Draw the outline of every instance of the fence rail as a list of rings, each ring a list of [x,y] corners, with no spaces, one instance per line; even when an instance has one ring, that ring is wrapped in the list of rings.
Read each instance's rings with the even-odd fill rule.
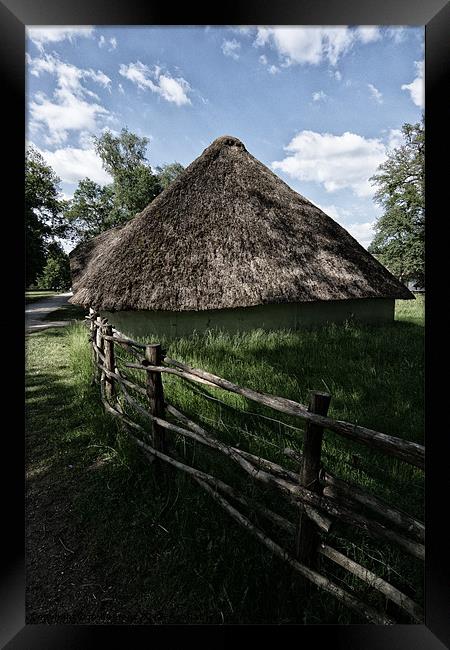
[[[134,341],[117,330],[91,309],[88,318],[96,382],[100,383],[101,398],[107,412],[117,418],[146,457],[162,469],[166,464],[188,475],[220,505],[231,517],[301,575],[374,623],[390,624],[395,622],[391,617],[364,603],[315,569],[320,554],[370,585],[403,610],[416,622],[424,622],[423,608],[398,589],[326,543],[326,536],[335,524],[342,522],[356,527],[375,539],[393,543],[417,559],[424,560],[425,527],[422,522],[355,485],[329,474],[322,466],[321,452],[324,430],[329,430],[420,469],[424,468],[425,448],[420,445],[357,425],[330,418],[327,414],[331,396],[325,393],[313,392],[308,407],[291,400],[242,387],[204,370],[195,368],[167,356],[159,344],[144,344]],[[300,418],[305,422],[303,449],[301,455],[289,448],[283,450],[284,455],[299,462],[298,474],[279,464],[224,442],[213,432],[196,423],[164,399],[163,374],[237,394],[277,411]],[[192,466],[178,450],[175,443],[178,436],[198,443],[225,457],[255,482],[273,488],[281,499],[296,507],[298,514],[295,523],[257,502],[219,478]],[[256,512],[278,529],[282,529],[293,537],[292,550],[286,549],[239,509],[236,503],[251,512]],[[123,363],[123,368],[145,372],[145,387],[138,384],[117,365],[116,345],[126,349],[136,361]],[[148,426],[141,425],[124,409],[125,404],[148,421]],[[371,516],[361,513],[361,506],[371,512]],[[145,401],[137,399],[132,392],[145,397]]]

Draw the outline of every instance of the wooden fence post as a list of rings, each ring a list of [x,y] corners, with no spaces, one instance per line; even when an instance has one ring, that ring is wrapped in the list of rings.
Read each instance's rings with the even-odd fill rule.
[[[321,451],[323,430],[321,426],[307,422],[305,428],[302,463],[300,469],[300,485],[317,494],[322,495],[322,489],[319,479],[321,464]],[[317,555],[318,537],[316,525],[307,516],[303,508],[301,508],[296,540],[296,557],[302,563],[310,566],[314,565]],[[318,392],[312,392],[310,396],[309,411],[318,414],[326,416],[329,408],[331,397],[328,393]]]
[[[164,418],[164,400],[163,387],[161,373],[153,373],[149,370],[147,373],[147,394],[149,402],[150,413],[157,417]],[[145,346],[145,358],[148,365],[154,365],[158,366],[162,365],[162,351],[160,343]],[[166,440],[165,431],[154,422],[152,422],[152,442],[155,449],[162,452],[166,452]]]
[[[96,320],[96,344],[99,349],[103,354],[104,351],[104,340],[102,334],[103,319],[99,315]],[[105,374],[97,365],[97,381],[104,381]],[[99,355],[97,353],[96,357],[97,359],[97,363],[103,363]]]
[[[111,372],[115,372],[115,358],[114,343],[112,340],[104,339],[104,343],[105,365],[106,369]],[[114,394],[114,378],[110,376],[106,375],[105,378],[105,390],[107,398],[112,398]],[[113,336],[113,332],[112,325],[106,324],[104,327],[104,334],[111,337]]]
[[[89,308],[89,316],[90,320],[89,327],[89,340],[91,343],[91,349],[94,361],[95,361],[96,357],[94,348],[92,343],[96,341],[96,325],[95,321],[97,314],[93,308]]]
[[[90,332],[89,339],[91,343],[91,348],[93,367],[91,385],[95,384],[97,382],[98,374],[98,369],[96,365],[98,360],[98,356],[94,346],[97,342],[97,327],[96,320],[99,314],[92,308],[89,309],[90,323]]]

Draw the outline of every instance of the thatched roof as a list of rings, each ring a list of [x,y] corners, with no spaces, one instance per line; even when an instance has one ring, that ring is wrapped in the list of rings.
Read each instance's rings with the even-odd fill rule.
[[[203,310],[253,306],[261,304],[360,298],[412,298],[412,294],[398,281],[343,228],[321,210],[291,188],[247,151],[243,143],[234,137],[224,136],[214,141],[173,183],[125,226],[104,233],[86,244],[78,246],[70,255],[74,294],[70,302],[105,310]]]

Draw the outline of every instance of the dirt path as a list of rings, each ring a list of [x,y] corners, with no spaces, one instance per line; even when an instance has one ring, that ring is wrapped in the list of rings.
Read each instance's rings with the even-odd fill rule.
[[[47,321],[49,320],[43,321],[44,317],[63,306],[69,304],[68,299],[72,296],[72,292],[68,292],[52,297],[40,300],[26,305],[25,314],[25,327],[27,332],[31,332],[49,328],[52,327],[59,327],[67,325],[69,321]]]
[[[39,331],[28,338],[27,346],[25,467],[26,471],[26,622],[33,624],[118,623],[132,622],[120,600],[123,589],[107,572],[108,563],[97,550],[92,537],[92,521],[83,522],[76,505],[88,488],[91,475],[96,471],[97,455],[95,446],[88,447],[82,434],[75,436],[73,430],[77,425],[81,431],[88,425],[90,416],[83,411],[79,396],[68,379],[67,348],[64,330],[60,328],[47,331]]]

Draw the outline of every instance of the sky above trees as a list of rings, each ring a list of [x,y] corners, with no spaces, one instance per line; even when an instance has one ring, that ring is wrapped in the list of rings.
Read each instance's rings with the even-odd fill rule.
[[[148,138],[147,159],[153,168],[177,161],[186,167],[217,137],[226,133],[240,138],[250,152],[290,185],[338,221],[366,248],[374,236],[373,225],[382,212],[373,199],[376,188],[368,182],[391,149],[402,143],[402,124],[419,122],[424,104],[424,27],[133,27],[91,27],[27,27],[27,141],[37,148],[62,181],[61,187],[66,199],[72,196],[80,180],[86,177],[100,184],[112,182],[95,150],[93,139],[107,129],[118,134],[123,127]]]

